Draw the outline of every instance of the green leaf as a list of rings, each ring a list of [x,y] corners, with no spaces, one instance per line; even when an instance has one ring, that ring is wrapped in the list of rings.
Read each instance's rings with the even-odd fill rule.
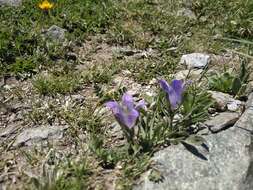
[[[234,78],[232,86],[232,93],[235,95],[238,93],[242,85],[242,83],[240,79],[241,78]]]
[[[244,62],[241,63],[240,72],[240,76],[239,76],[242,81],[244,81],[244,77],[245,77],[247,73],[246,68],[246,66]]]

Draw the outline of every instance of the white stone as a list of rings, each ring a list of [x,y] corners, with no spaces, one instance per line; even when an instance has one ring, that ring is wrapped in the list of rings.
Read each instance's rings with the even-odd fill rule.
[[[235,101],[231,101],[227,103],[227,108],[228,110],[233,112],[238,111],[242,104],[241,101],[237,100],[233,100]]]
[[[200,53],[191,53],[193,54],[188,54],[184,55],[181,57],[180,64],[184,64],[188,67],[186,68],[198,68],[198,69],[206,67],[209,64],[210,60],[210,56],[206,54]]]

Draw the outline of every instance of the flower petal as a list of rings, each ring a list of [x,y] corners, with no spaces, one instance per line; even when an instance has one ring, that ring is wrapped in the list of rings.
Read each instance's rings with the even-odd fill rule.
[[[162,79],[158,81],[162,89],[167,93],[169,93],[170,89],[170,87],[166,80]]]
[[[144,100],[140,100],[136,105],[135,108],[136,110],[145,109],[146,109],[146,102]]]
[[[126,108],[130,110],[134,108],[134,103],[132,95],[128,93],[124,93],[124,95],[122,97],[122,102],[123,106],[124,106],[128,107]]]
[[[124,109],[120,108],[118,113],[114,115],[118,123],[123,127],[127,127],[127,114],[122,110]]]
[[[172,87],[179,96],[180,93],[181,95],[184,89],[184,85],[182,80],[173,80],[171,84]]]
[[[168,95],[167,93],[167,99],[169,99],[170,104],[172,108],[172,109],[176,109],[176,108],[178,104],[178,96],[174,90],[173,88]]]
[[[106,107],[112,110],[112,111],[114,115],[119,113],[120,112],[120,108],[119,104],[115,101],[107,101],[109,102],[105,103]]]
[[[129,129],[133,128],[136,123],[137,119],[139,116],[139,112],[137,110],[133,109],[127,114],[127,116],[125,121],[125,125],[129,128],[131,128]]]
[[[112,110],[114,116],[118,123],[122,126],[126,127],[127,125],[126,126],[127,120],[127,115],[124,111],[122,107],[115,101],[110,101],[106,103],[106,107],[107,107]]]
[[[184,84],[182,80],[173,80],[171,84],[171,85],[175,92],[177,97],[177,103],[180,104],[182,100],[182,94],[184,90]]]
[[[168,81],[161,79],[163,80],[159,80],[159,82],[161,86],[162,89],[166,92],[166,96],[168,100],[170,103],[172,109],[176,109],[176,107],[177,107],[180,102],[181,104],[181,96],[182,92],[181,87],[181,82],[183,81],[177,80],[173,80],[171,86],[166,82]]]

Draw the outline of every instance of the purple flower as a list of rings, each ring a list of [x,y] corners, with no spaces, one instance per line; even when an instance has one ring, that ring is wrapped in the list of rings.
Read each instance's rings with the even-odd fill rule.
[[[139,110],[142,108],[146,108],[146,104],[144,100],[139,101],[136,105],[134,105],[134,101],[132,95],[125,93],[122,97],[122,102],[120,105],[118,102],[114,101],[110,101],[105,104],[113,113],[116,119],[119,123],[122,126],[126,127],[130,129],[134,127],[139,116]]]
[[[163,80],[159,80],[159,83],[162,89],[165,91],[166,95],[167,98],[170,103],[171,107],[173,110],[177,108],[180,103],[181,105],[182,100],[182,96],[185,89],[185,85],[183,81],[181,80],[176,80],[176,79],[171,82],[171,85],[168,84],[167,81],[162,79]]]

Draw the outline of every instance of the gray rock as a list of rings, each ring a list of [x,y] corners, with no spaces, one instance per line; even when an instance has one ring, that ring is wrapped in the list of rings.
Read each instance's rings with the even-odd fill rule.
[[[211,96],[214,101],[214,106],[217,110],[222,111],[228,110],[231,111],[240,111],[241,107],[242,109],[244,105],[244,103],[238,100],[235,100],[231,95],[224,93],[216,91],[208,91],[211,95]]]
[[[186,79],[187,75],[190,79],[196,80],[200,78],[201,77],[201,73],[204,71],[201,69],[194,70],[190,70],[186,69],[188,70],[182,70],[178,72],[174,75],[174,79],[175,78],[179,80],[182,79]]]
[[[46,34],[49,38],[54,40],[57,41],[63,41],[65,38],[65,31],[67,30],[60,28],[62,27],[59,27],[55,25],[51,26],[47,31]]]
[[[216,109],[220,111],[224,111],[226,110],[226,106],[229,101],[232,100],[232,96],[228,95],[230,94],[221,93],[223,92],[213,91],[208,91],[211,95],[211,96],[215,103],[215,105],[214,105]]]
[[[234,112],[222,112],[211,119],[205,122],[204,124],[208,127],[210,131],[214,132],[218,132],[234,125],[239,118],[239,114]]]
[[[198,69],[206,67],[209,64],[210,60],[210,56],[206,54],[200,53],[191,53],[193,54],[188,54],[184,55],[181,57],[180,64],[184,64],[188,67],[186,68],[198,68]]]
[[[247,85],[245,93],[248,95],[253,92],[253,81],[250,81]]]
[[[216,109],[211,107],[209,108],[208,109],[208,113],[213,114],[217,113],[216,112]]]
[[[71,95],[71,97],[75,102],[82,103],[85,101],[85,97],[79,94],[75,94],[77,95]]]
[[[63,134],[63,131],[69,127],[66,126],[41,126],[39,127],[26,129],[17,136],[13,144],[13,147],[18,147],[24,145],[28,145],[28,146],[41,141],[49,138],[54,139],[58,139],[62,138]]]
[[[0,0],[0,5],[4,5],[13,6],[15,7],[21,5],[22,1],[23,0]]]
[[[113,83],[118,87],[125,87],[127,88],[129,93],[133,95],[147,94],[145,95],[151,96],[155,94],[154,88],[153,88],[149,85],[142,85],[138,83],[137,83],[133,80],[131,78],[119,75],[118,75],[113,79]]]
[[[191,9],[187,8],[182,8],[184,9],[180,9],[177,13],[177,16],[183,16],[193,20],[196,20],[197,18],[195,14]]]
[[[136,190],[203,190],[253,190],[253,161],[253,144],[252,140],[253,120],[253,97],[248,102],[249,107],[244,113],[234,126],[221,132],[205,136],[206,142],[206,148],[202,147],[194,147],[186,144],[174,145],[167,148],[156,153],[153,158],[156,164],[156,168],[160,171],[163,177],[162,181],[158,183],[153,182],[149,180],[149,171],[143,174],[139,183],[133,188]]]
[[[228,111],[230,111],[235,112],[240,110],[240,109],[243,105],[243,103],[242,102],[238,100],[233,100],[235,101],[230,101],[227,103],[227,107]]]

